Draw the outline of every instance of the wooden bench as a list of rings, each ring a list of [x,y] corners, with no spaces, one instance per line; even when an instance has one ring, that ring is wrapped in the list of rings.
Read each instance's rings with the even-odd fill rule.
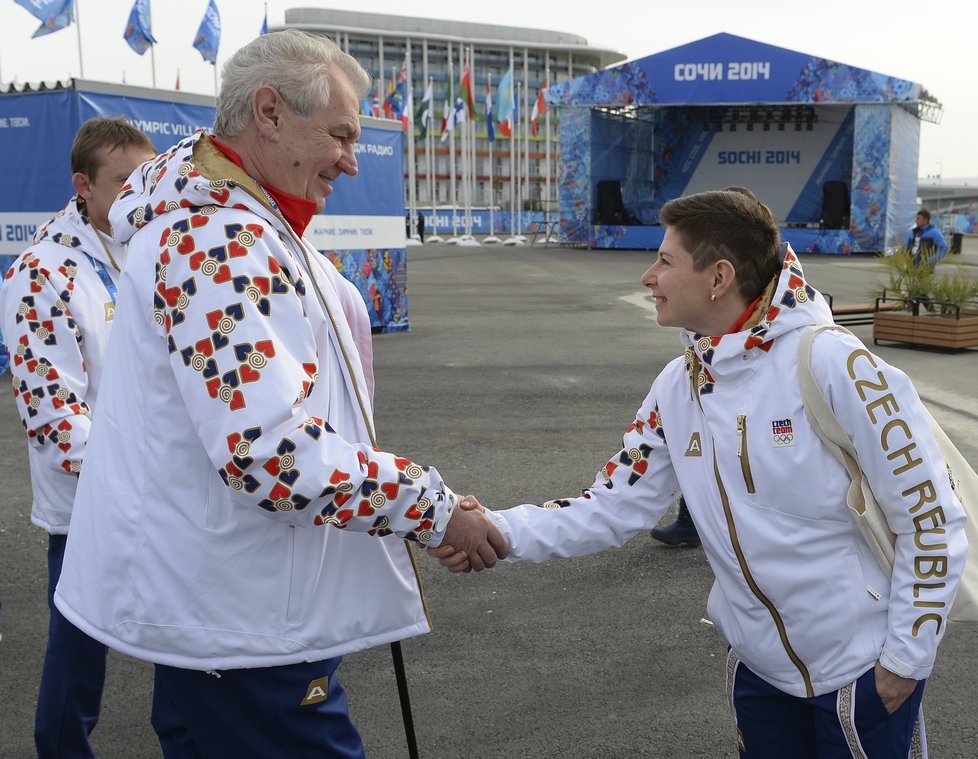
[[[873,314],[878,311],[903,311],[906,304],[902,301],[885,300],[879,297],[873,302],[850,303],[836,305],[833,301],[833,297],[829,294],[824,294],[828,301],[835,323],[844,326],[864,325],[873,323]]]

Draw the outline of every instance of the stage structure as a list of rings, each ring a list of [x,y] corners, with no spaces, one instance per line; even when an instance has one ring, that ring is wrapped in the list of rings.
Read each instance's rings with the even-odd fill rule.
[[[31,241],[37,229],[63,207],[71,195],[70,146],[78,127],[88,118],[123,116],[149,136],[158,150],[163,151],[200,128],[212,125],[214,113],[213,97],[82,80],[0,91],[0,176],[7,178],[0,188],[0,278]],[[363,117],[361,141],[356,146],[360,174],[354,179],[345,176],[337,181],[336,193],[329,198],[325,214],[314,217],[305,234],[362,293],[375,330],[388,332],[408,330],[403,191],[403,136],[400,123]]]
[[[920,121],[939,122],[942,106],[919,84],[724,33],[549,87],[547,101],[561,109],[560,235],[563,242],[593,247],[658,249],[664,234],[657,215],[664,202],[686,194],[735,185],[750,187],[773,211],[786,238],[797,251],[844,254],[881,251],[901,242],[915,215]]]

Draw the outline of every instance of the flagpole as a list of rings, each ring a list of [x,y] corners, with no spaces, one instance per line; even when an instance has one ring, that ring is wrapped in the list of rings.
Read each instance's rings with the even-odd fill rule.
[[[155,52],[155,45],[151,44],[150,47],[151,58],[150,56],[151,63],[152,81],[152,85],[155,90],[157,85],[156,80]]]
[[[432,170],[431,139],[431,119],[434,102],[433,91],[433,83],[429,73],[428,50],[427,38],[422,38],[422,58],[423,80],[426,84],[425,94],[428,87],[432,88],[432,96],[426,109],[423,113],[424,121],[426,175],[429,193],[429,199],[431,206],[431,210],[428,221],[431,226],[431,234],[428,238],[437,237],[435,222],[435,191]]]
[[[459,143],[460,185],[460,198],[462,206],[467,210],[468,184],[468,151],[466,105],[463,101],[461,112],[462,118],[461,124],[458,119],[459,115],[458,103],[461,99],[461,78],[459,91],[456,95],[455,110],[456,119],[455,126],[458,133]],[[459,69],[463,78],[466,64],[465,45],[459,44]],[[462,234],[459,241],[466,240],[468,236],[467,212],[463,212],[461,216],[462,224]]]
[[[516,95],[518,114],[514,128],[514,136],[516,155],[516,215],[514,219],[514,238],[518,244],[523,242],[522,229],[523,193],[523,144],[522,123],[525,117],[525,108],[522,97],[523,81],[516,81]]]
[[[74,15],[75,19],[79,61],[79,79],[84,79],[83,59],[82,50],[82,41],[80,31],[80,14],[79,12],[80,0],[76,0],[74,7]]]
[[[470,79],[469,84],[470,88],[469,97],[472,102],[472,112],[470,116],[472,122],[470,130],[470,151],[469,208],[468,213],[469,217],[470,235],[474,226],[473,215],[473,208],[476,202],[476,189],[478,170],[477,139],[475,101],[476,72],[475,67],[474,45],[470,44],[469,49],[469,65]]]
[[[523,173],[521,184],[523,191],[521,202],[520,227],[520,237],[526,242],[523,223],[524,219],[524,210],[531,198],[530,175],[529,167],[530,163],[530,153],[531,133],[529,97],[530,92],[529,83],[528,48],[523,49],[523,83],[524,143],[524,153],[522,169]]]
[[[437,162],[434,155],[434,140],[432,127],[434,112],[433,78],[428,73],[427,40],[424,39],[424,65],[428,86],[432,91],[432,96],[428,105],[426,125],[426,165],[429,187],[429,196],[431,207],[430,221],[432,234],[428,236],[429,242],[443,242],[443,238],[437,234],[437,185],[435,174],[437,167]]]
[[[405,53],[406,89],[403,106],[407,114],[407,128],[405,132],[408,142],[408,172],[409,176],[408,201],[411,222],[410,227],[412,233],[410,238],[419,245],[417,222],[416,175],[415,156],[415,148],[413,90],[413,82],[411,60],[412,52],[411,41],[408,37],[405,42],[406,48]]]
[[[475,198],[475,178],[477,170],[476,153],[476,130],[474,104],[474,47],[469,44],[468,51],[468,75],[469,73],[466,108],[470,99],[474,107],[469,109],[468,120],[469,124],[467,133],[468,161],[468,168],[466,200],[466,234],[474,244],[475,240],[472,235],[473,230],[472,209]]]
[[[551,133],[550,110],[549,103],[545,114],[545,190],[544,194],[545,202],[545,234],[547,243],[557,243],[560,239],[553,233],[554,227],[550,217],[554,207],[552,196],[551,155]],[[549,57],[550,50],[546,50],[544,87],[549,87],[550,76]]]
[[[429,128],[426,137],[426,151],[428,158],[428,166],[431,200],[431,225],[432,233],[429,237],[429,242],[444,242],[443,238],[437,233],[438,223],[438,184],[437,180],[438,160],[435,154],[435,143],[433,129],[435,118],[434,107],[435,103],[433,95],[429,117]]]
[[[515,245],[518,241],[516,237],[516,170],[515,166],[518,113],[518,100],[516,96],[516,86],[511,75],[510,80],[511,96],[513,100],[513,108],[506,118],[511,121],[509,129],[509,180],[510,236],[504,241],[503,245]],[[514,74],[514,48],[509,47],[509,72]]]
[[[382,85],[383,83],[385,72],[384,47],[384,36],[378,36],[378,72]]]
[[[467,242],[471,237],[470,192],[471,164],[471,156],[469,135],[472,128],[471,115],[468,111],[468,102],[466,98],[462,108],[463,121],[460,133],[462,166],[462,197],[465,209],[463,216],[463,228],[464,232],[462,239]],[[460,63],[463,79],[468,65],[467,47],[460,44]],[[460,83],[460,95],[462,90]]]
[[[466,94],[467,98],[463,108],[467,115],[462,134],[463,143],[465,150],[465,158],[463,166],[465,209],[465,226],[464,245],[478,245],[472,234],[472,218],[473,178],[475,170],[475,162],[474,137],[475,133],[474,112],[467,107],[470,99],[474,102],[472,95],[474,54],[472,46],[462,48],[463,58],[468,58],[463,68],[463,77],[467,73],[468,77]]]
[[[458,240],[457,231],[457,187],[455,141],[455,127],[457,123],[453,94],[454,80],[454,65],[452,43],[448,42],[449,90],[447,98],[449,110],[449,155],[451,222],[453,236],[446,241],[451,244],[457,244]]]
[[[492,122],[494,118],[492,106],[492,93],[491,70],[487,74],[487,93],[486,97],[487,105],[486,111],[488,151],[488,179],[487,204],[489,211],[489,235],[483,240],[483,244],[497,244],[502,241],[495,235],[494,224],[494,200],[493,169],[493,143],[494,139],[490,138],[490,130],[494,130]],[[494,138],[494,131],[492,133]]]

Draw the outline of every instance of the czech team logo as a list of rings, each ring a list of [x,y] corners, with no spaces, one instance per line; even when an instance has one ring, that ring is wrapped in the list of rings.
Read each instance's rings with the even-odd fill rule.
[[[785,419],[773,420],[771,424],[772,434],[772,439],[774,447],[781,447],[795,445],[796,440],[791,419]]]

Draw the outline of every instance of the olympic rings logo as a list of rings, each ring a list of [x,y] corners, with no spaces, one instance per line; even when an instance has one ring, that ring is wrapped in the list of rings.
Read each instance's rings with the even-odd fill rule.
[[[775,445],[780,446],[792,444],[794,440],[794,437],[792,433],[782,434],[774,435],[773,437]]]

